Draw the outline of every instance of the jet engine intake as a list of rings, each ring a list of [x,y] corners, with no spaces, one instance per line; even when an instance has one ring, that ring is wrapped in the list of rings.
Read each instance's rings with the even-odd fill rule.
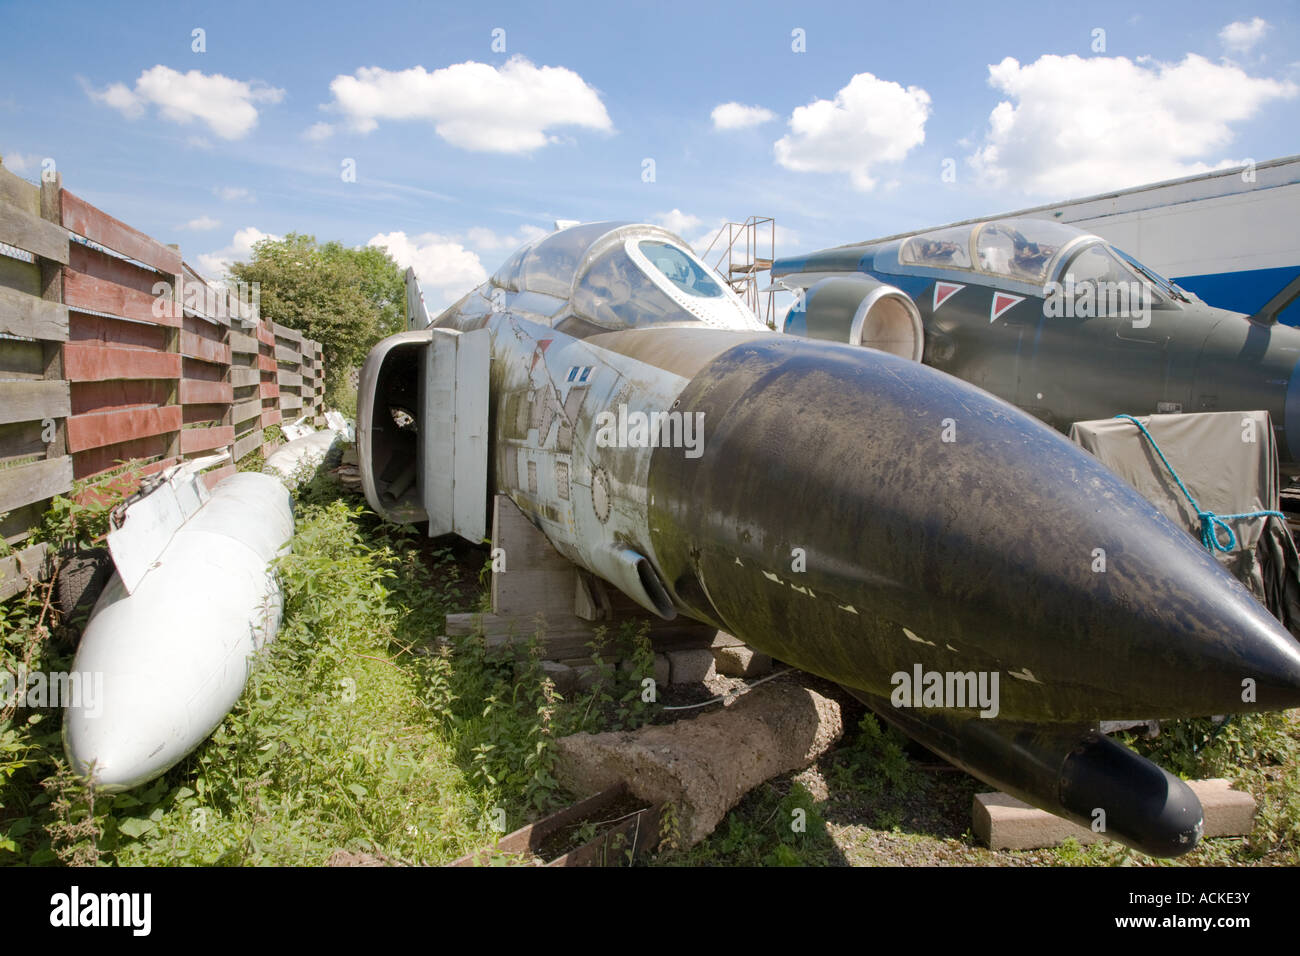
[[[865,276],[847,275],[821,279],[804,291],[786,314],[782,332],[872,348],[915,361],[921,361],[924,344],[924,331],[920,313],[912,299],[896,287]]]

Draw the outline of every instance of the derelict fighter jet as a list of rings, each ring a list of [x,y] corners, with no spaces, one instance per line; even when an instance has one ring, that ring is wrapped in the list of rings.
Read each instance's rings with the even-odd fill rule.
[[[772,279],[792,290],[803,290],[783,322],[785,332],[849,342],[864,321],[902,330],[924,328],[921,361],[984,388],[1064,432],[1076,421],[1105,418],[1115,415],[1263,409],[1269,412],[1277,435],[1283,471],[1300,473],[1300,330],[1275,323],[1278,314],[1300,290],[1293,282],[1253,317],[1211,307],[1099,237],[1051,220],[1019,218],[965,224],[876,242],[854,244],[773,262]]]
[[[507,495],[565,558],[615,586],[649,612],[668,619],[680,615],[714,626],[789,664],[838,682],[918,740],[993,785],[1087,826],[1104,810],[1108,834],[1155,855],[1178,855],[1195,846],[1203,825],[1200,803],[1184,782],[1097,732],[1101,719],[1173,717],[1280,709],[1300,705],[1300,646],[1201,546],[1093,458],[1027,413],[957,378],[912,360],[915,344],[886,323],[858,330],[859,339],[901,354],[773,333],[673,234],[649,224],[593,223],[563,229],[520,248],[492,278],[423,327],[388,338],[371,351],[360,378],[358,448],[366,497],[378,513],[401,522],[428,522],[428,533],[483,540],[491,495]],[[981,675],[998,678],[997,705],[985,708],[961,691]],[[918,677],[915,697],[898,698],[899,675]],[[931,700],[935,677],[955,694]]]

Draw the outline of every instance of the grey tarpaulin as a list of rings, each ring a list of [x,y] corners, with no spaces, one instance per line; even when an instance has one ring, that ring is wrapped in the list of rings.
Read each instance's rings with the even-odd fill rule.
[[[1220,515],[1279,509],[1280,484],[1276,444],[1267,411],[1154,415],[1136,418],[1146,427],[1201,508]],[[1285,522],[1275,516],[1228,521],[1237,536],[1237,547],[1232,553],[1214,552],[1217,559],[1241,581],[1294,634],[1300,637],[1300,557]],[[1200,520],[1151,446],[1132,423],[1122,418],[1075,422],[1069,437],[1126,480],[1170,518],[1200,539]]]

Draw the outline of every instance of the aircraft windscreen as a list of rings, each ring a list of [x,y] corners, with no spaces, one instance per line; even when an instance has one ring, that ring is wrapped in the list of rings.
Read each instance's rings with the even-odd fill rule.
[[[1130,265],[1169,296],[1187,301],[1187,297],[1180,287],[1147,267],[1128,254],[1114,246],[1109,246],[1110,250],[1122,260]]]
[[[654,240],[644,240],[638,243],[638,247],[652,265],[682,291],[690,295],[707,298],[722,297],[722,290],[709,276],[702,266],[680,249],[665,242]]]
[[[573,294],[572,305],[577,315],[607,329],[614,330],[657,325],[699,321],[673,302],[629,256],[621,244],[598,257],[582,278]]]
[[[913,237],[905,242],[899,253],[899,262],[904,265],[911,265],[935,268],[954,268],[969,269],[971,265],[969,250],[970,226],[961,226],[936,231]]]
[[[1105,245],[1098,243],[1086,247],[1071,259],[1063,274],[1071,277],[1076,284],[1084,282],[1101,283],[1099,282],[1126,283],[1132,282],[1138,277],[1117,259]]]
[[[1048,270],[1056,254],[1065,244],[1082,235],[1081,231],[1069,226],[1044,220],[1020,219],[986,223],[978,227],[976,250],[979,270],[990,274],[1004,276],[1021,281],[1039,284],[1046,280]]]

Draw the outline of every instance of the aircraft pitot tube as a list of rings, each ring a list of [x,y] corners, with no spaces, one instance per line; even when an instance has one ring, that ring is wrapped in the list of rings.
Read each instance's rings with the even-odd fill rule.
[[[915,739],[992,785],[1085,826],[1103,818],[1107,835],[1153,855],[1176,856],[1195,846],[1202,829],[1201,806],[1179,779],[1099,733],[1101,719],[1167,718],[1274,710],[1300,705],[1300,645],[1191,538],[1119,478],[1043,423],[986,392],[902,355],[769,332],[673,235],[651,226],[599,223],[562,230],[523,248],[490,281],[423,328],[389,339],[374,350],[362,373],[359,448],[367,497],[382,515],[481,540],[489,495],[507,494],[562,554],[664,618],[679,614],[723,629],[777,659],[837,682]]]

